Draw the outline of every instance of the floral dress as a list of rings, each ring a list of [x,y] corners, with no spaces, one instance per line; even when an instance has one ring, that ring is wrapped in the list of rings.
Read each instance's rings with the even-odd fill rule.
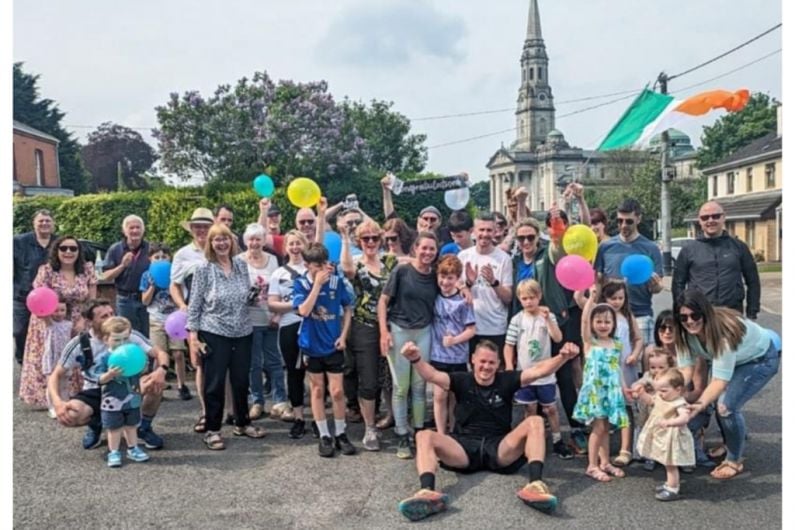
[[[31,314],[25,349],[19,389],[20,398],[27,404],[37,407],[47,408],[46,392],[47,378],[42,367],[47,329],[45,320]],[[70,318],[75,327],[78,323],[82,311],[90,295],[90,288],[97,284],[93,263],[85,263],[83,274],[76,274],[73,285],[68,285],[62,273],[52,269],[48,262],[40,267],[32,285],[33,289],[44,286],[49,287],[70,304],[71,310]],[[70,394],[79,392],[82,386],[82,375],[76,370],[71,376],[69,387]]]
[[[622,390],[620,360],[622,348],[622,342],[614,341],[611,347],[591,345],[584,367],[583,382],[573,414],[574,419],[589,425],[594,419],[606,419],[613,425],[619,428],[627,427],[629,423],[625,402]]]

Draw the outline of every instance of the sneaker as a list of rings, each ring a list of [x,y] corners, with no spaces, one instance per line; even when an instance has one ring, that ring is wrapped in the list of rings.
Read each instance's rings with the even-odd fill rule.
[[[264,409],[262,404],[258,403],[254,403],[250,408],[249,412],[249,416],[251,420],[255,420],[261,418],[263,414]]]
[[[420,489],[413,496],[403,500],[399,504],[398,509],[401,514],[412,521],[417,521],[439,512],[447,510],[449,502],[449,496],[443,493],[428,489]]]
[[[115,451],[110,451],[107,456],[107,463],[108,467],[122,467],[122,455],[121,451],[117,450]]]
[[[320,434],[317,425],[313,420],[311,423],[312,432],[313,434],[313,438],[318,439],[320,438]]]
[[[164,444],[163,439],[153,431],[151,427],[145,429],[139,428],[137,432],[138,438],[143,441],[145,447],[148,449],[158,450],[162,448]]]
[[[666,487],[663,487],[662,491],[657,492],[655,496],[657,500],[665,502],[678,500],[680,498],[680,494],[671,490]]]
[[[285,402],[281,402],[273,405],[270,410],[269,414],[271,418],[277,419],[281,419],[284,412],[289,408],[289,404]]]
[[[298,439],[302,438],[305,434],[306,429],[304,420],[295,420],[289,432],[288,436],[292,439]]]
[[[656,467],[656,463],[654,460],[646,459],[643,464],[643,468],[645,471],[652,472]]]
[[[655,493],[659,493],[663,491],[665,489],[666,483],[664,482],[655,486]]]
[[[335,453],[335,447],[331,437],[329,436],[323,436],[320,440],[318,449],[320,457],[333,457]]]
[[[150,459],[149,455],[138,446],[135,446],[127,450],[127,457],[131,460],[135,462],[145,462]]]
[[[541,480],[537,480],[529,483],[523,488],[517,492],[517,496],[528,506],[545,513],[550,513],[554,512],[558,504],[558,500],[556,496],[551,493],[545,483]]]
[[[180,399],[184,401],[191,400],[192,398],[191,392],[187,386],[183,384],[178,390],[178,394]]]
[[[168,369],[166,373],[165,381],[173,381],[177,379],[176,373],[172,370]]]
[[[553,444],[553,452],[560,458],[565,460],[573,458],[574,454],[565,443],[561,439]]]
[[[93,427],[89,425],[87,428],[82,440],[82,444],[85,450],[93,449],[101,445],[101,434],[102,430],[101,426]]]
[[[51,419],[56,419],[57,417],[57,415],[54,409],[55,408],[50,407],[49,409],[48,407],[48,417]]]
[[[356,450],[352,443],[349,440],[344,432],[343,433],[335,437],[335,445],[336,449],[340,451],[344,455],[354,455],[356,452]]]
[[[377,429],[373,428],[367,428],[362,442],[365,450],[370,451],[380,451],[380,443]]]
[[[409,435],[407,434],[400,437],[398,444],[397,453],[397,457],[403,459],[409,459],[414,458],[410,446]]]
[[[588,442],[584,432],[578,429],[576,430],[572,430],[570,436],[570,446],[572,450],[575,455],[586,455],[588,452]]]

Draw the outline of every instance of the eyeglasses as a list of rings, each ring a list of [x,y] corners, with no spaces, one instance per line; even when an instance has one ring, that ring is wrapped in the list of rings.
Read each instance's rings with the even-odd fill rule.
[[[421,219],[429,223],[433,224],[438,222],[438,218],[434,216],[422,216]]]
[[[519,244],[521,244],[527,241],[531,243],[535,241],[536,239],[536,235],[518,235],[517,234],[516,239]]]
[[[629,219],[617,218],[617,224],[622,225],[620,224],[624,224],[628,226],[631,226],[635,224],[635,220],[633,219]]]
[[[398,238],[398,236],[385,236],[384,239],[384,241],[388,243],[392,243],[397,242]]]
[[[694,322],[700,322],[703,318],[703,314],[695,312],[688,314],[680,313],[678,316],[680,322],[685,323],[689,320],[691,320]]]
[[[724,215],[722,211],[721,213],[710,214],[700,215],[699,218],[700,220],[705,222],[711,219],[712,220],[718,220]]]
[[[363,236],[359,239],[363,242],[368,243],[379,242],[381,238],[380,236]]]
[[[665,332],[672,332],[674,331],[674,327],[671,325],[665,324],[660,326],[659,331],[664,333]]]
[[[57,249],[61,252],[68,252],[75,253],[79,250],[79,246],[67,245],[60,245]]]
[[[301,226],[307,225],[311,225],[315,223],[315,220],[313,219],[305,219],[303,220],[299,220],[298,223]]]

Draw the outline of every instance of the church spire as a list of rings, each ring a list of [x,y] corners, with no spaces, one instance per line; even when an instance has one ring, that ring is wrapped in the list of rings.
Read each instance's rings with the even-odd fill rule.
[[[521,69],[521,81],[517,103],[516,118],[517,138],[515,144],[516,150],[533,151],[546,140],[547,135],[555,126],[555,117],[552,92],[549,84],[548,57],[542,36],[538,0],[530,0],[528,15],[527,32],[520,61]]]

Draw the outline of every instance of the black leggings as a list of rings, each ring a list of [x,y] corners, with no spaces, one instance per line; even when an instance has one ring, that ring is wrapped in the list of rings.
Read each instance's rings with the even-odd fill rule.
[[[251,355],[251,334],[241,337],[231,338],[199,330],[199,339],[207,345],[209,353],[202,358],[204,373],[204,386],[203,391],[206,410],[206,425],[208,431],[221,431],[224,407],[226,375],[228,371],[230,384],[232,390],[233,406],[236,426],[244,427],[250,423],[247,400],[249,385],[249,375]]]
[[[378,327],[365,325],[353,320],[347,351],[344,383],[346,397],[350,408],[358,408],[358,398],[369,400],[375,400],[380,392],[381,388],[378,384],[380,349],[380,335]]]
[[[582,429],[584,426],[572,417],[573,413],[578,397],[578,392],[574,382],[573,363],[577,363],[581,362],[579,356],[568,361],[556,371],[557,384],[564,410],[571,428],[576,429]],[[582,312],[579,307],[569,308],[570,313],[566,322],[562,329],[563,340],[559,343],[552,343],[552,356],[558,355],[560,348],[567,342],[575,343],[582,350],[581,329],[580,330]]]
[[[279,328],[278,338],[279,348],[283,357],[287,371],[287,391],[290,402],[293,407],[304,407],[304,388],[305,368],[298,344],[298,334],[301,322],[297,323],[285,326]]]

